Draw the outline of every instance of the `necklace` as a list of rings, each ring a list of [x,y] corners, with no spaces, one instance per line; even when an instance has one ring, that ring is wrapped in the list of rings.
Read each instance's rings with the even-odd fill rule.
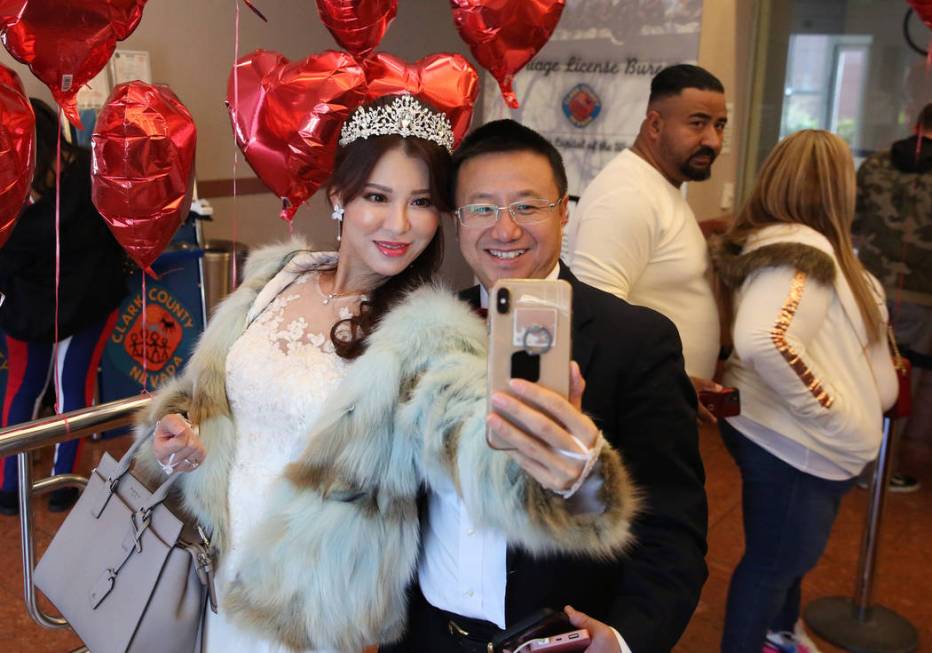
[[[355,297],[360,297],[362,302],[368,300],[367,294],[354,291],[342,292],[325,292],[320,285],[320,275],[317,276],[317,290],[321,297],[322,304],[326,305],[330,304],[333,300],[340,298]]]

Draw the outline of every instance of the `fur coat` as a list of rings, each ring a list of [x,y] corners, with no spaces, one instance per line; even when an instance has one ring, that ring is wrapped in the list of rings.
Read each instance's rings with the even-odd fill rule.
[[[474,522],[503,532],[510,543],[541,555],[557,552],[597,557],[616,555],[627,545],[638,499],[617,453],[607,445],[600,454],[601,512],[588,512],[539,485],[504,453],[487,447],[485,440],[486,388],[486,334],[483,322],[463,303],[440,288],[423,287],[412,292],[387,314],[369,338],[366,352],[355,361],[307,437],[307,448],[285,471],[268,501],[266,519],[254,528],[222,607],[241,625],[294,649],[329,648],[348,652],[398,639],[405,629],[406,591],[416,569],[419,547],[418,493],[442,476],[452,478]],[[289,253],[307,246],[295,241],[258,251],[246,264],[246,282],[219,306],[183,375],[161,391],[136,430],[140,438],[152,432],[156,419],[170,412],[186,412],[198,429],[208,453],[201,466],[177,482],[184,508],[211,530],[220,556],[228,545],[227,493],[230,467],[235,456],[237,433],[225,391],[225,361],[228,350],[247,326],[247,316],[259,292],[289,259]],[[152,475],[159,472],[149,446],[140,455],[140,462]]]

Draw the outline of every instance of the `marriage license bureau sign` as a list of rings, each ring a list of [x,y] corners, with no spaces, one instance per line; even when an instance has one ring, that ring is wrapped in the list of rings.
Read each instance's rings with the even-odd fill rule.
[[[490,75],[485,76],[483,116],[486,121],[509,117],[541,132],[557,146],[564,158],[569,179],[569,194],[579,195],[588,183],[614,156],[633,143],[645,113],[651,78],[665,66],[675,63],[695,63],[698,53],[702,0],[567,0],[560,22],[549,42],[515,79],[515,90],[522,107],[510,111],[502,100],[495,81]]]

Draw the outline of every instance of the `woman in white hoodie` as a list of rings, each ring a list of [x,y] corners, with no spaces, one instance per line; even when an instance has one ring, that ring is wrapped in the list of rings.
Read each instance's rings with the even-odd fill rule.
[[[850,150],[840,138],[826,131],[804,130],[779,143],[763,165],[749,201],[729,229],[712,247],[725,338],[733,344],[722,382],[741,391],[742,413],[721,423],[722,435],[742,474],[745,552],[731,580],[722,646],[725,653],[814,651],[798,623],[801,579],[817,563],[825,547],[842,497],[850,489],[857,474],[877,455],[882,433],[882,414],[896,399],[897,383],[886,338],[887,320],[881,287],[862,267],[852,251],[850,229],[855,207],[855,173]]]

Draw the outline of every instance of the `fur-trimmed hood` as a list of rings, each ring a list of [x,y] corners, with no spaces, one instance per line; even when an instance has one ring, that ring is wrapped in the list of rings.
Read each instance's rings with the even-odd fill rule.
[[[586,512],[540,486],[507,455],[485,444],[486,382],[486,335],[484,322],[445,289],[425,286],[413,292],[383,317],[364,354],[354,362],[307,437],[307,449],[285,471],[269,501],[264,522],[255,527],[222,608],[238,623],[295,649],[318,648],[357,651],[369,644],[390,642],[401,636],[405,624],[407,587],[415,572],[420,545],[417,497],[421,489],[452,478],[476,524],[500,530],[510,544],[542,555],[553,552],[600,557],[618,555],[630,540],[630,525],[639,501],[617,453],[606,445],[599,460],[601,512]],[[224,387],[225,358],[269,282],[303,243],[291,243],[261,250],[247,262],[247,281],[219,307],[183,376],[160,393],[138,432],[150,433],[157,418],[169,412],[186,412],[198,426],[209,455],[199,469],[181,478],[184,506],[213,531],[222,553],[228,545],[227,489],[237,438]],[[155,470],[150,451],[142,462]],[[319,253],[321,265],[334,259]]]
[[[713,267],[724,285],[732,290],[737,290],[752,273],[765,268],[788,266],[806,273],[815,280],[826,285],[833,285],[836,275],[836,265],[833,249],[827,238],[813,229],[802,225],[779,224],[764,228],[750,237],[744,246],[729,242],[722,236],[715,236],[709,240],[710,255]]]

